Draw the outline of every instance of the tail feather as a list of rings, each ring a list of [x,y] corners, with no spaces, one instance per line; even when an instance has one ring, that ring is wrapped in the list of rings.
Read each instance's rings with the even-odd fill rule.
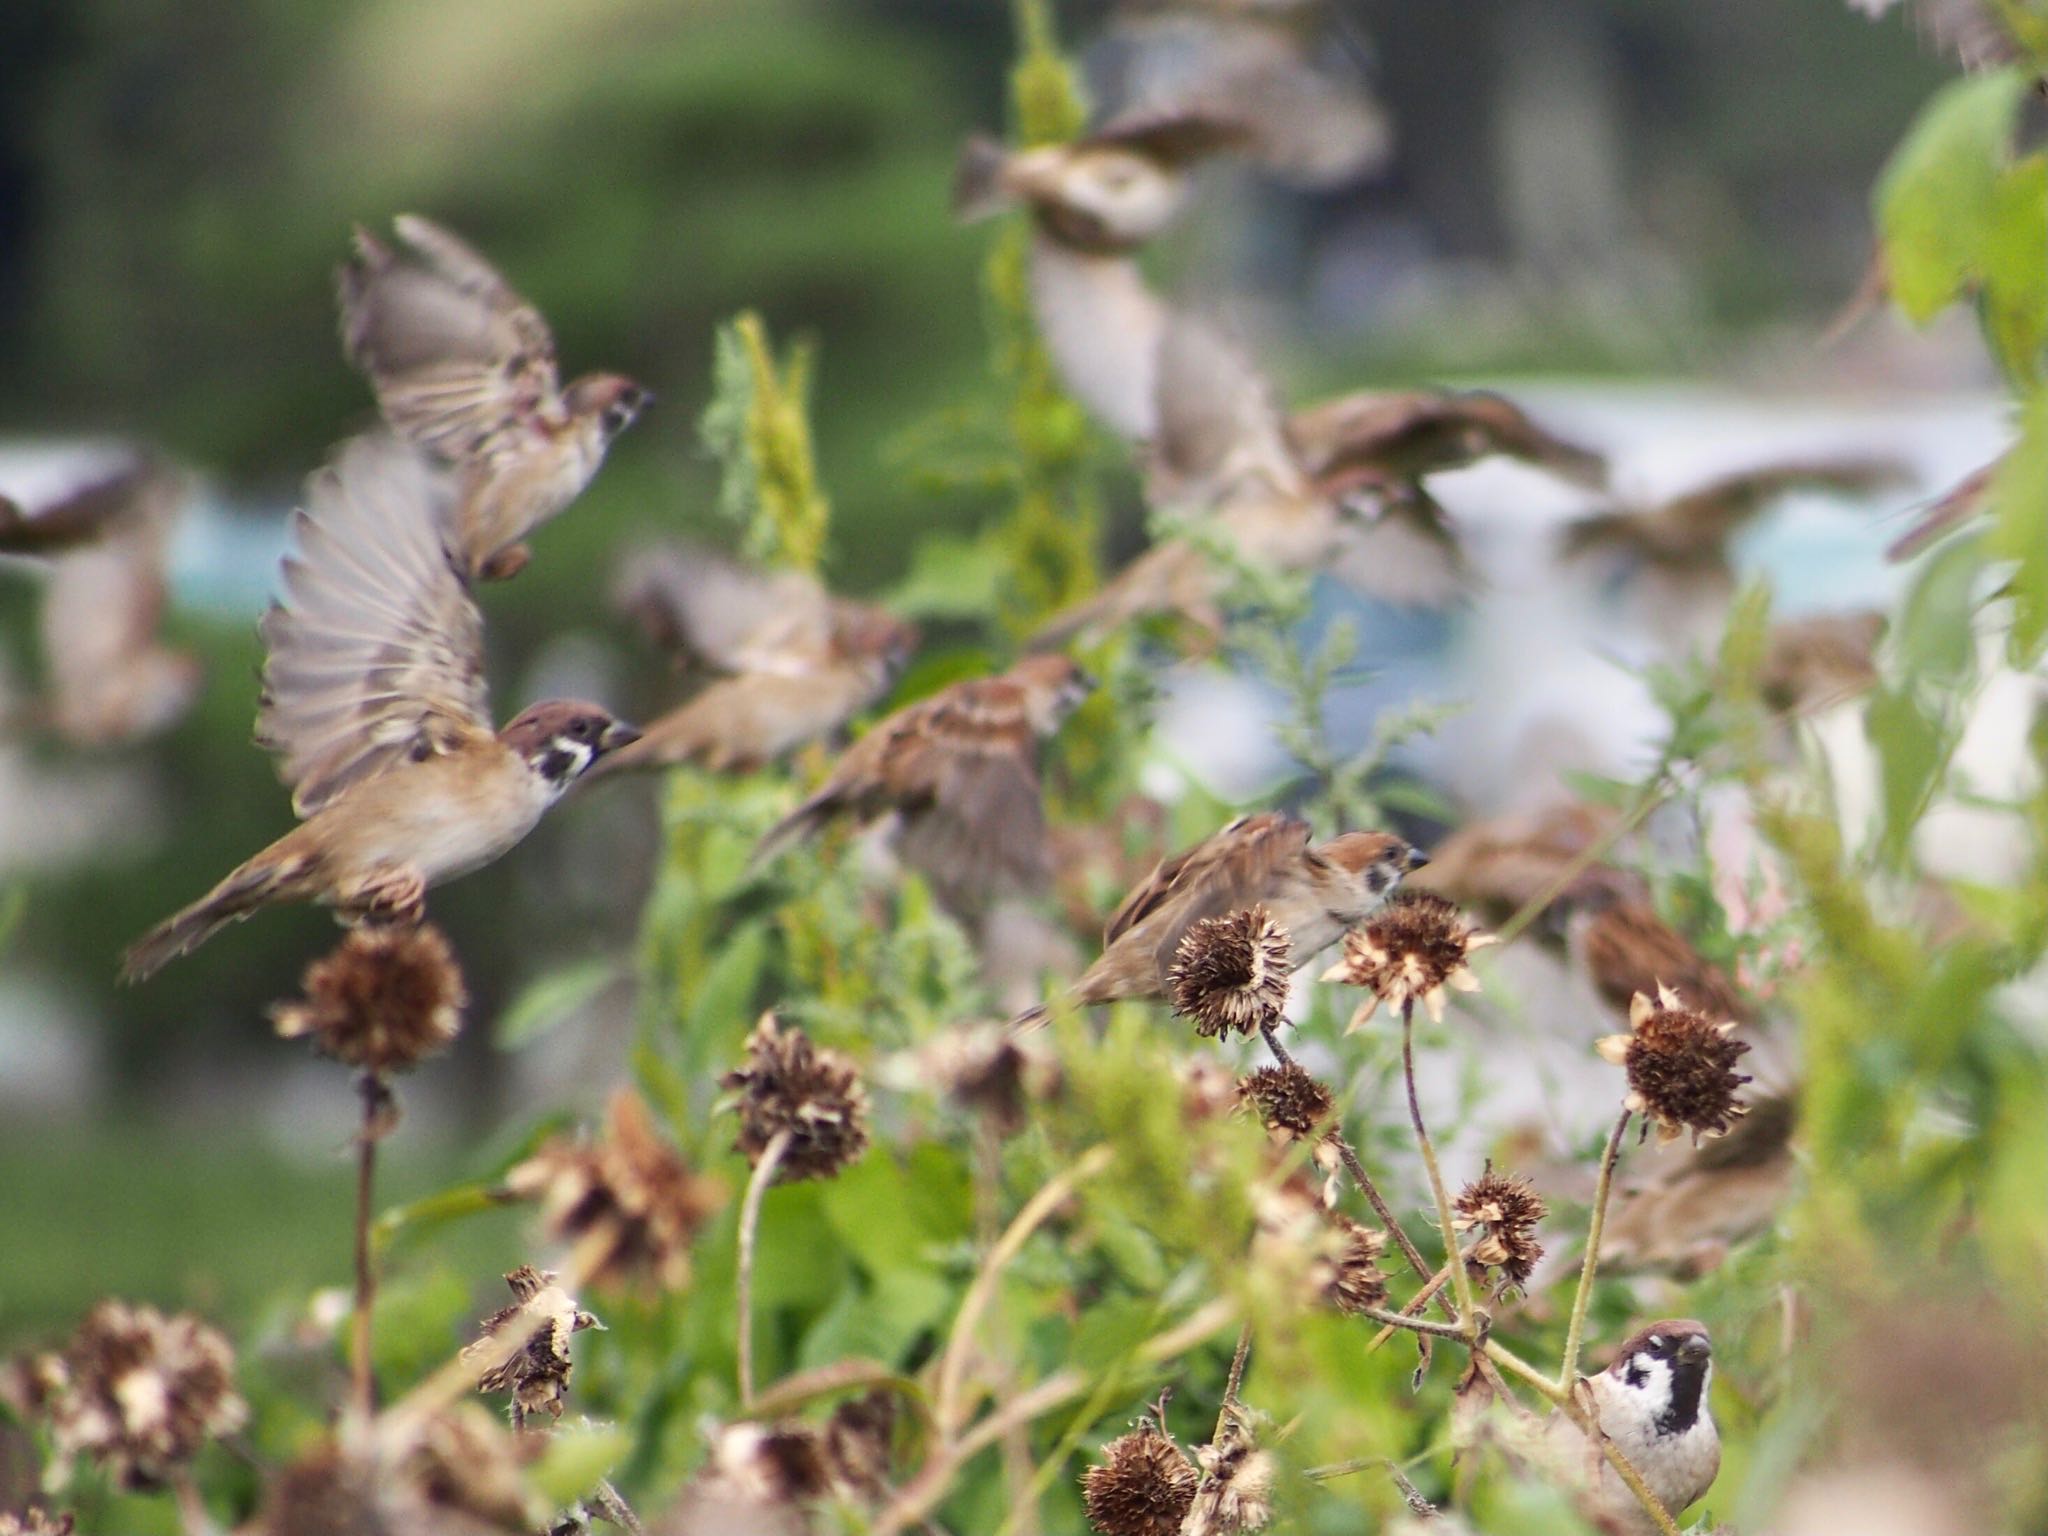
[[[1008,1033],[1019,1034],[1042,1029],[1051,1022],[1052,1010],[1048,1004],[1040,1003],[1025,1009],[1016,1014],[1007,1022]]]
[[[837,808],[836,799],[820,794],[811,797],[776,824],[762,837],[748,863],[748,869],[753,872],[764,868],[788,848],[817,834],[831,818]]]
[[[283,883],[287,872],[279,866],[258,866],[252,862],[237,869],[206,895],[150,930],[123,952],[120,976],[124,984],[135,984],[147,979],[171,960],[190,953],[223,928],[246,917],[270,900]]]
[[[989,217],[1007,208],[1013,200],[1003,181],[1010,156],[1004,145],[985,134],[973,134],[965,141],[957,162],[952,191],[953,213],[963,222]]]

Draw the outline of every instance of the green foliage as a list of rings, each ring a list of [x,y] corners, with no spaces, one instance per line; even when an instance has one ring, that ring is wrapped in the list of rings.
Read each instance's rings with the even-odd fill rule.
[[[813,572],[821,565],[830,519],[830,505],[817,480],[807,413],[816,351],[801,342],[791,348],[779,368],[760,315],[749,310],[719,329],[714,342],[713,394],[699,424],[702,439],[723,470],[718,502],[720,513],[743,529],[746,551],[756,560]]]

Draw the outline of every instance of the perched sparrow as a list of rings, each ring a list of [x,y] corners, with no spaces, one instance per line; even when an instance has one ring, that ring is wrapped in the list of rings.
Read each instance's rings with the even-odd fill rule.
[[[1655,1165],[1648,1177],[1625,1183],[1618,1189],[1602,1232],[1601,1259],[1604,1270],[1616,1272],[1654,1268],[1693,1278],[1718,1266],[1732,1245],[1768,1226],[1791,1188],[1796,1168],[1791,1142],[1797,1111],[1792,1097],[1766,1094],[1748,1099],[1748,1111],[1726,1136],[1709,1139],[1695,1146],[1671,1145],[1637,1159],[1632,1168],[1639,1174],[1646,1160]]]
[[[832,596],[811,576],[797,571],[755,572],[701,548],[668,547],[638,558],[620,586],[619,605],[640,618],[653,639],[731,673],[650,724],[638,742],[606,758],[601,773],[700,761],[715,771],[756,768],[837,730],[885,694],[918,644],[917,629],[879,607]]]
[[[1783,714],[1808,715],[1869,691],[1878,680],[1874,651],[1887,626],[1881,613],[1869,611],[1816,615],[1775,624],[1769,632],[1758,679],[1762,699],[1769,708]]]
[[[1350,832],[1312,846],[1310,825],[1280,811],[1242,816],[1192,848],[1163,861],[1127,895],[1106,924],[1103,953],[1070,990],[1071,1000],[1082,1005],[1165,995],[1168,973],[1182,938],[1195,922],[1261,904],[1289,935],[1296,970],[1372,913],[1409,871],[1427,863],[1427,857],[1392,833]]]
[[[74,746],[99,747],[147,738],[181,719],[196,697],[204,675],[197,657],[165,648],[159,634],[166,603],[165,551],[186,491],[182,475],[151,456],[141,455],[30,514],[11,502],[0,508],[0,553],[49,557],[49,579],[40,612],[40,637],[47,677],[47,699],[27,712]]]
[[[264,616],[267,659],[257,739],[276,753],[302,824],[229,874],[208,894],[145,935],[124,955],[123,977],[138,981],[263,906],[308,900],[337,908],[346,920],[377,916],[418,917],[428,888],[492,862],[525,837],[562,793],[603,755],[635,740],[637,733],[594,704],[555,699],[531,706],[494,733],[487,712],[481,612],[441,542],[438,497],[445,483],[414,450],[380,436],[351,442],[309,483],[308,504],[294,519],[299,552],[284,563],[285,597]]]
[[[460,488],[452,506],[450,540],[472,579],[502,579],[517,573],[529,559],[525,537],[564,510],[596,475],[611,441],[631,424],[651,396],[632,380],[612,373],[587,375],[561,387],[553,338],[544,319],[478,252],[427,219],[403,214],[394,223],[402,249],[394,250],[359,227],[354,257],[338,271],[342,335],[347,357],[370,378],[386,423],[400,436],[433,451],[456,469]]]
[[[1602,999],[1623,1015],[1636,995],[1656,996],[1660,987],[1675,989],[1687,1006],[1720,1021],[1755,1022],[1756,1011],[1725,973],[1658,916],[1647,901],[1624,896],[1614,899],[1592,899],[1581,902],[1570,919],[1570,944]]]
[[[997,676],[964,680],[903,708],[878,723],[848,750],[818,789],[766,834],[755,856],[758,863],[843,815],[869,821],[892,812],[899,820],[897,851],[932,883],[935,895],[957,917],[977,915],[1003,895],[1044,890],[1050,878],[1047,832],[1036,758],[1038,742],[1053,735],[1094,684],[1068,657],[1037,654]]]
[[[1113,98],[1130,109],[1202,106],[1251,124],[1244,150],[1259,166],[1297,185],[1321,189],[1352,181],[1383,166],[1392,145],[1389,127],[1339,31],[1346,22],[1326,0],[1236,3],[1201,0],[1127,0],[1119,6],[1103,51],[1111,56]]]
[[[1625,1342],[1607,1370],[1586,1379],[1587,1394],[1601,1430],[1627,1458],[1674,1517],[1705,1494],[1720,1469],[1720,1443],[1707,1398],[1712,1375],[1711,1342],[1705,1326],[1691,1319],[1654,1321]],[[1561,1413],[1551,1421],[1548,1446],[1571,1478],[1587,1489],[1603,1528],[1627,1536],[1653,1536],[1657,1525],[1584,1431]]]
[[[1115,121],[1076,142],[1013,152],[985,137],[972,138],[963,150],[955,186],[955,210],[962,219],[976,219],[1022,202],[1036,226],[1031,255],[1032,301],[1041,336],[1068,391],[1111,431],[1132,442],[1152,438],[1157,352],[1167,319],[1166,307],[1149,288],[1132,255],[1174,220],[1186,201],[1189,165],[1241,139],[1241,126],[1204,113],[1143,114]]]
[[[1909,559],[1929,547],[1950,532],[1977,518],[1986,508],[1993,483],[2004,462],[2002,457],[1976,470],[1925,508],[1923,514],[1911,529],[1893,542],[1886,551],[1888,559],[1898,561]]]

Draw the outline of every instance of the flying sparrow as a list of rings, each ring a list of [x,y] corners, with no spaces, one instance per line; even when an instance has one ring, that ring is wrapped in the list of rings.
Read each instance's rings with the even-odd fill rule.
[[[1711,1341],[1704,1325],[1688,1318],[1653,1322],[1626,1341],[1606,1370],[1585,1379],[1588,1399],[1602,1432],[1613,1442],[1674,1517],[1705,1494],[1719,1471],[1721,1449],[1707,1397],[1712,1375]],[[1550,1423],[1547,1445],[1570,1479],[1587,1489],[1602,1528],[1626,1536],[1653,1536],[1657,1525],[1584,1431],[1560,1412]]]
[[[1719,1265],[1732,1245],[1768,1226],[1792,1185],[1796,1169],[1791,1143],[1796,1117],[1794,1098],[1776,1094],[1750,1097],[1747,1112],[1727,1135],[1689,1146],[1674,1144],[1646,1155],[1655,1167],[1647,1179],[1625,1183],[1618,1189],[1601,1235],[1602,1268],[1619,1273],[1650,1268],[1672,1271],[1690,1279]]]
[[[1637,994],[1655,997],[1663,986],[1678,992],[1687,1007],[1706,1013],[1716,1021],[1756,1022],[1756,1009],[1727,976],[1657,914],[1647,900],[1600,891],[1576,902],[1568,924],[1569,943],[1602,1000],[1624,1016]]]
[[[715,771],[750,769],[775,761],[801,745],[834,733],[887,692],[919,641],[916,627],[873,605],[831,596],[815,578],[795,570],[753,571],[704,549],[673,546],[638,556],[621,581],[618,605],[639,618],[654,641],[731,673],[648,725],[639,741],[607,758],[600,771],[607,773],[699,761]]]
[[[553,337],[543,317],[482,256],[449,232],[419,216],[402,215],[395,221],[398,249],[357,228],[354,255],[337,273],[342,336],[347,357],[369,378],[386,422],[395,433],[448,461],[460,478],[448,538],[472,579],[505,579],[522,569],[531,555],[523,539],[572,503],[595,475],[612,440],[629,426],[651,397],[636,382],[616,374],[594,374],[560,385]]]
[[[1571,801],[1543,809],[1466,822],[1433,846],[1429,867],[1414,878],[1416,886],[1442,895],[1497,925],[1508,921],[1524,906],[1544,895],[1561,879],[1567,880],[1555,899],[1562,904],[1604,898],[1648,901],[1649,890],[1642,878],[1598,859],[1567,879],[1571,867],[1609,832],[1616,818],[1606,807]]]
[[[159,633],[167,601],[165,562],[168,540],[186,494],[184,477],[152,455],[136,454],[120,466],[30,513],[10,501],[0,512],[0,553],[48,557],[49,575],[38,622],[47,678],[47,698],[24,713],[76,747],[100,747],[147,738],[181,719],[198,694],[204,672],[197,657],[164,647]]]
[[[1511,401],[1493,392],[1424,390],[1392,393],[1360,390],[1297,411],[1287,419],[1286,430],[1302,469],[1330,494],[1343,494],[1365,486],[1415,494],[1423,477],[1499,455],[1516,459],[1590,489],[1605,489],[1608,468],[1603,455],[1549,432]]]
[[[1426,863],[1428,858],[1396,835],[1384,832],[1350,832],[1313,846],[1308,822],[1271,810],[1239,818],[1195,846],[1161,862],[1123,900],[1105,927],[1103,952],[1067,994],[1077,1006],[1166,995],[1168,974],[1181,941],[1193,923],[1261,904],[1290,937],[1293,966],[1298,969],[1377,909],[1408,872]],[[1044,1009],[1020,1018],[1020,1025],[1041,1021]]]
[[[1975,519],[1987,506],[1992,485],[2004,462],[2002,457],[1973,472],[1925,508],[1913,527],[1893,542],[1886,551],[1888,559],[1902,561],[1916,555],[1952,531]]]
[[[929,880],[938,899],[963,921],[984,912],[1001,896],[1044,891],[1050,880],[1048,840],[1036,758],[1038,741],[1051,737],[1094,685],[1091,679],[1064,655],[1029,655],[1003,674],[957,682],[882,719],[845,753],[818,789],[765,835],[756,854],[757,864],[844,815],[868,822],[890,813],[898,819],[896,843],[898,853]]]
[[[267,656],[256,738],[276,754],[302,824],[234,870],[206,895],[141,938],[124,956],[123,976],[138,981],[264,905],[305,900],[336,908],[345,920],[418,917],[428,888],[492,862],[524,838],[570,785],[604,755],[638,736],[597,705],[563,699],[533,704],[495,733],[488,720],[481,612],[439,533],[446,482],[413,448],[378,436],[343,445],[334,464],[309,481],[307,506],[293,520],[299,551],[283,564],[285,596],[263,618]]]
[[[1022,203],[1034,218],[1030,274],[1033,308],[1041,336],[1067,390],[1108,429],[1129,441],[1147,441],[1154,435],[1156,356],[1167,321],[1167,308],[1147,285],[1133,254],[1171,223],[1187,201],[1188,170],[1195,162],[1241,140],[1240,125],[1200,112],[1139,114],[1117,120],[1074,142],[1013,152],[983,135],[970,139],[963,150],[955,185],[955,211],[969,221]]]

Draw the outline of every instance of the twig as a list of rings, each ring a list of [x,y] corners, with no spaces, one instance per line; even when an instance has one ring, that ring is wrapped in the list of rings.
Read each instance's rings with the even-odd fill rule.
[[[786,1127],[774,1132],[753,1169],[744,1196],[739,1221],[736,1287],[737,1297],[737,1381],[742,1412],[750,1411],[753,1403],[753,1277],[761,1203],[792,1141],[792,1131]]]
[[[1216,1426],[1212,1439],[1220,1439],[1226,1429],[1230,1408],[1238,1402],[1252,1339],[1252,1323],[1248,1320],[1242,1325],[1229,1371]]]
[[[1290,1053],[1280,1044],[1275,1027],[1271,1022],[1261,1024],[1260,1029],[1267,1045],[1278,1062],[1284,1067],[1292,1068],[1296,1065]]]
[[[599,1477],[596,1488],[596,1501],[608,1519],[626,1531],[629,1536],[644,1536],[644,1528],[632,1510],[607,1477]]]
[[[220,1529],[210,1514],[189,1469],[179,1469],[171,1479],[171,1487],[184,1536],[219,1536]]]
[[[352,1394],[356,1410],[366,1422],[375,1411],[375,1392],[371,1348],[375,1279],[371,1254],[371,1234],[377,1130],[376,1122],[384,1102],[385,1088],[375,1072],[365,1071],[357,1084],[364,1111],[358,1145],[354,1241],[355,1292],[350,1354]]]
[[[1435,1506],[1422,1495],[1398,1464],[1388,1460],[1385,1467],[1411,1513],[1424,1520],[1435,1520],[1439,1513]]]
[[[1496,931],[1497,940],[1504,945],[1513,941],[1586,871],[1603,858],[1661,804],[1666,794],[1665,781],[1671,766],[1668,757],[1660,760],[1652,774],[1638,793],[1636,801],[1610,829],[1567,862],[1559,872]]]
[[[1359,1309],[1358,1315],[1383,1323],[1388,1331],[1404,1330],[1427,1336],[1451,1338],[1469,1342],[1469,1329],[1464,1323],[1457,1321],[1442,1322],[1385,1309],[1368,1307]]]
[[[1581,1272],[1572,1307],[1558,1384],[1562,1390],[1569,1392],[1576,1380],[1585,1323],[1597,1271],[1606,1211],[1611,1193],[1612,1177],[1631,1112],[1625,1109],[1613,1127],[1600,1162]]]
[[[1402,1056],[1410,1119],[1435,1200],[1446,1256],[1459,1255],[1452,1210],[1437,1158],[1421,1112],[1414,1074],[1412,1015],[1414,1005],[1411,999],[1402,1006]],[[1457,1300],[1457,1313],[1466,1330],[1466,1337],[1476,1342],[1476,1304],[1466,1267],[1461,1263],[1451,1263],[1452,1284]]]

